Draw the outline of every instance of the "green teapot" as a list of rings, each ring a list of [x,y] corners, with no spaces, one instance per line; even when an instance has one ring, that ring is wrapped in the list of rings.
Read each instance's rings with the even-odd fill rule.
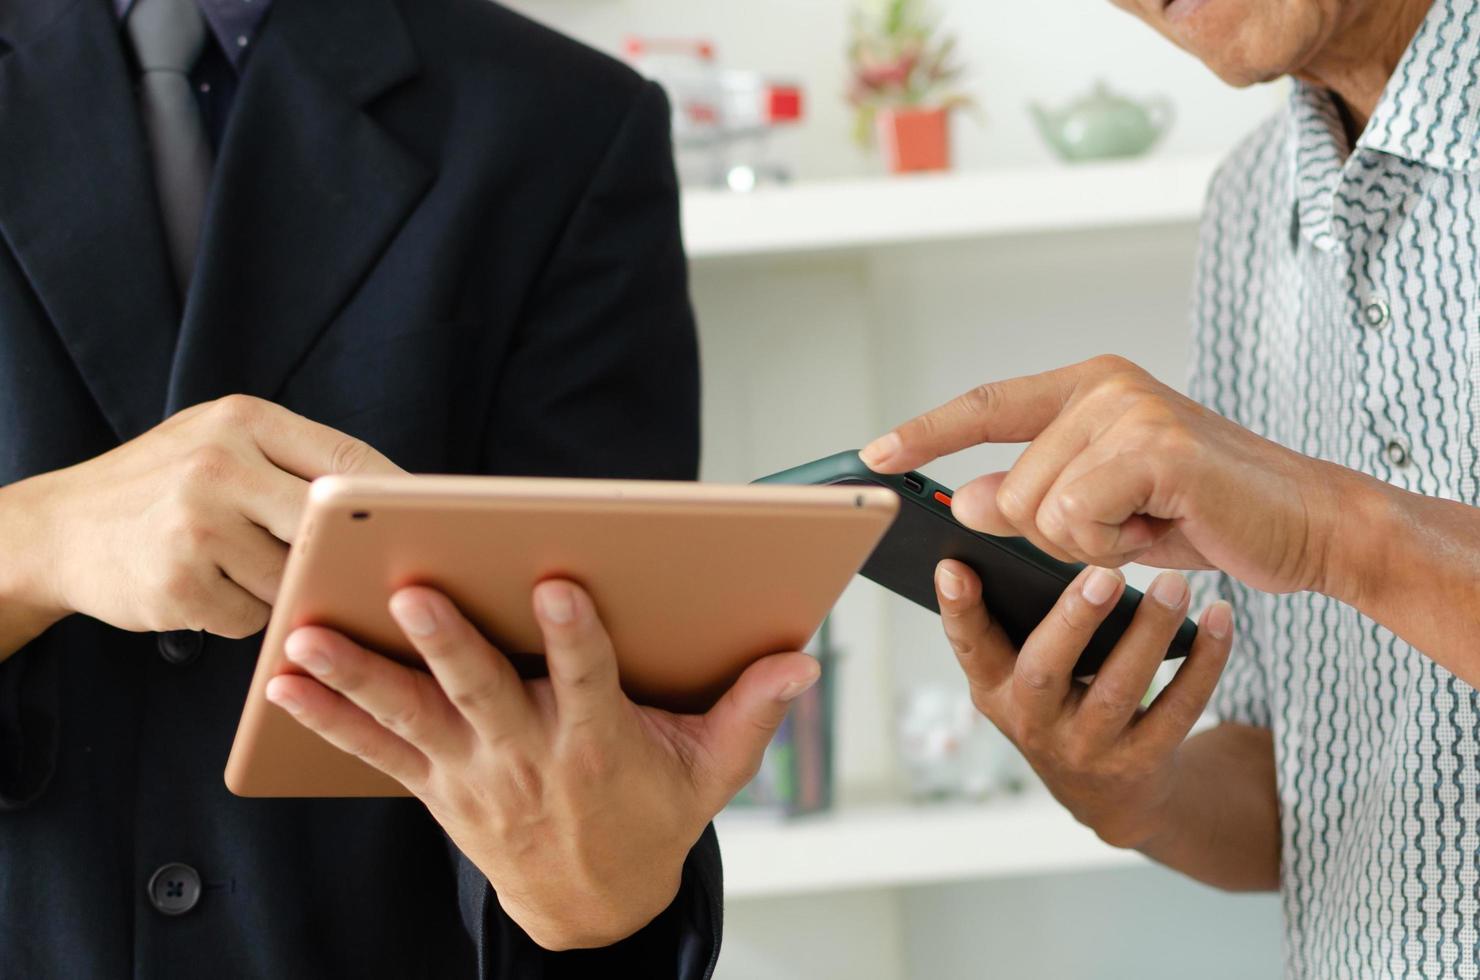
[[[1037,104],[1030,104],[1029,109],[1043,137],[1063,160],[1072,162],[1133,157],[1147,153],[1168,131],[1174,118],[1172,102],[1164,98],[1155,98],[1140,102],[1114,93],[1102,82],[1097,83],[1092,92],[1060,110],[1049,110]]]

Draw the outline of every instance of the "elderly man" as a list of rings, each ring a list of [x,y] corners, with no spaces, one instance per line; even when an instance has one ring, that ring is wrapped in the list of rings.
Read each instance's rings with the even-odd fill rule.
[[[1471,0],[1117,0],[1236,85],[1294,76],[1290,105],[1235,150],[1211,187],[1195,290],[1193,401],[1118,358],[1105,358],[1026,379],[987,385],[880,438],[865,455],[878,470],[903,471],[978,442],[1031,442],[1011,473],[982,476],[955,496],[956,515],[978,529],[1024,535],[1055,554],[1092,565],[1020,652],[1011,649],[980,602],[980,585],[961,564],[943,563],[936,578],[947,629],[982,709],[1015,741],[1064,805],[1103,837],[1221,888],[1284,892],[1287,974],[1297,978],[1480,976],[1480,542],[1480,261],[1480,6]],[[1116,568],[1130,561],[1195,570],[1204,597],[1221,599],[1203,614],[1200,643],[1171,685],[1146,712],[1138,706],[1176,625],[1198,597],[1178,573],[1164,573],[1104,671],[1088,685],[1069,676],[1079,650],[1124,586]],[[1183,741],[1210,699],[1217,727]]]

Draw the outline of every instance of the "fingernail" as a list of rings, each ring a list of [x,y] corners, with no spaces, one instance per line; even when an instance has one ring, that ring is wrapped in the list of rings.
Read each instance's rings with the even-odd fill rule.
[[[539,591],[539,604],[541,613],[544,618],[557,625],[570,625],[575,619],[574,597],[569,587],[564,585],[547,585]]]
[[[794,680],[785,685],[778,694],[778,699],[784,703],[789,703],[795,700],[812,688],[820,678],[820,667],[809,679]]]
[[[285,652],[289,660],[317,676],[327,675],[332,669],[331,661],[322,651],[309,642],[290,637],[285,645]]]
[[[901,440],[897,433],[892,432],[872,442],[860,453],[860,457],[866,465],[872,469],[884,464],[901,450],[902,446]]]
[[[429,604],[422,599],[409,596],[397,595],[392,598],[391,605],[392,614],[404,631],[411,636],[426,637],[436,632],[438,627],[437,621]]]
[[[1082,595],[1092,606],[1100,606],[1107,602],[1119,587],[1122,580],[1118,572],[1102,568],[1094,568],[1082,586]]]
[[[1229,636],[1233,627],[1233,619],[1231,606],[1225,601],[1219,601],[1210,607],[1205,617],[1204,626],[1212,637],[1217,640],[1223,640]]]
[[[1159,575],[1151,587],[1151,595],[1160,603],[1170,609],[1180,608],[1188,593],[1188,585],[1183,575],[1171,572]]]
[[[274,689],[269,689],[267,695],[270,701],[287,711],[295,716],[301,714],[302,710],[302,704],[295,699],[279,692]]]
[[[945,567],[940,567],[937,571],[937,585],[940,592],[946,599],[954,601],[960,599],[964,591],[964,582],[961,577],[951,570]]]

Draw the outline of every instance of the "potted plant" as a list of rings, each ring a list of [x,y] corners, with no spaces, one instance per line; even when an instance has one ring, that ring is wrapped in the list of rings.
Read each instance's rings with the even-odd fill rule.
[[[867,148],[876,139],[884,151],[890,170],[896,173],[950,169],[951,162],[949,118],[952,110],[970,105],[972,101],[956,87],[964,71],[957,61],[957,38],[942,33],[927,0],[870,0],[855,7],[849,57],[852,79],[848,98],[856,111],[856,139]]]

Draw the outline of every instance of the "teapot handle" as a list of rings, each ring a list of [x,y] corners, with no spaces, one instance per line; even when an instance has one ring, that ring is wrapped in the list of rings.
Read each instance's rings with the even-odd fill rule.
[[[1174,103],[1168,97],[1155,97],[1144,102],[1152,126],[1158,138],[1164,137],[1175,121],[1176,115]]]

